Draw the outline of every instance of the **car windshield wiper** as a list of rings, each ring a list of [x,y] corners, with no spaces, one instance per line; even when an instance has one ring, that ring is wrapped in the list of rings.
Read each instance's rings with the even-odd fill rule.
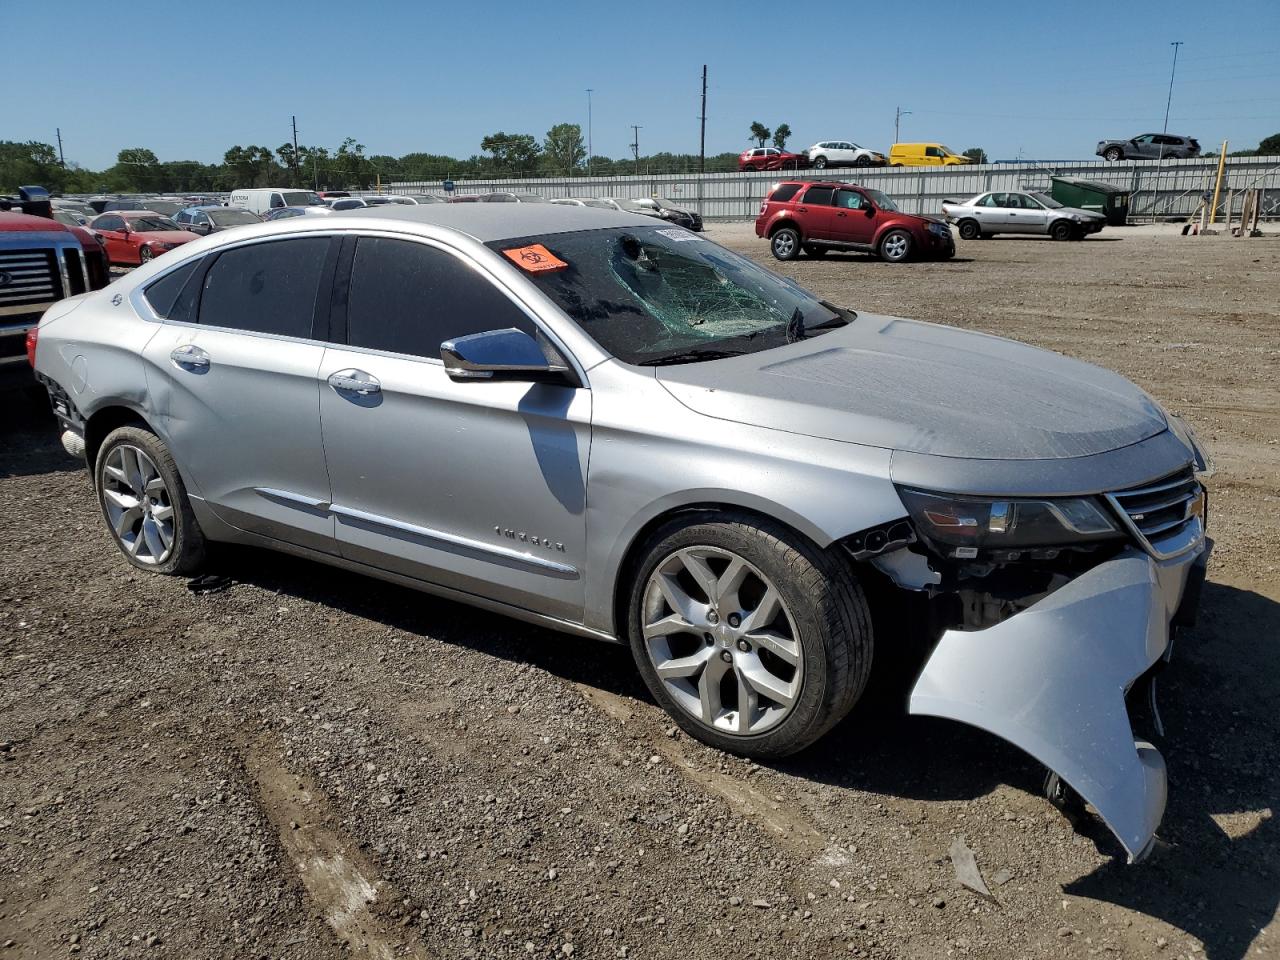
[[[728,350],[708,347],[694,349],[638,361],[636,365],[647,366],[654,366],[678,364],[720,359],[744,354],[747,351],[735,350]]]

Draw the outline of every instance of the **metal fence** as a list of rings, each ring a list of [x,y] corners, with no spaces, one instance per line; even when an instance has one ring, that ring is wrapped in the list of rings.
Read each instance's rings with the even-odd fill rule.
[[[935,168],[850,168],[799,173],[806,178],[850,181],[886,192],[906,213],[939,214],[944,198],[965,198],[987,190],[1048,189],[1052,175],[1086,178],[1130,189],[1130,219],[1157,219],[1192,216],[1206,191],[1212,191],[1218,163],[1217,157],[1189,160],[1143,161],[1067,161],[1050,164],[1028,163]],[[754,219],[763,198],[777,181],[797,175],[792,170],[761,173],[681,174],[599,177],[457,180],[455,194],[470,194],[497,191],[532,191],[549,199],[573,197],[645,198],[658,195],[698,211],[706,220]],[[1263,218],[1280,218],[1280,156],[1227,158],[1218,216],[1224,216],[1230,192],[1235,191],[1237,210],[1243,190],[1250,187],[1264,189]],[[385,192],[444,194],[442,181],[387,184]]]

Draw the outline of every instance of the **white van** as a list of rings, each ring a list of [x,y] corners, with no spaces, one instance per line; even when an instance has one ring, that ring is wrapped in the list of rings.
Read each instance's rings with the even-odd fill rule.
[[[235,190],[231,193],[228,203],[228,207],[245,209],[260,216],[274,209],[285,207],[299,207],[316,205],[323,206],[325,202],[313,191],[284,188],[256,188],[252,189]]]

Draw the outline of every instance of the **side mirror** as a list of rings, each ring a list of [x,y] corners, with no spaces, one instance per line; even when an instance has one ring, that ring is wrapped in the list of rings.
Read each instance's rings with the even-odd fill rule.
[[[440,353],[448,374],[454,381],[495,380],[565,383],[578,385],[572,371],[558,359],[553,362],[534,338],[514,327],[479,333],[452,339],[441,344]]]
[[[868,217],[874,217],[877,212],[876,206],[869,204],[864,208],[864,215]]]

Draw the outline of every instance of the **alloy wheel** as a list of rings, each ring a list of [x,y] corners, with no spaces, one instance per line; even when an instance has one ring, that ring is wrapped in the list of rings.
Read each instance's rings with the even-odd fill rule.
[[[665,690],[682,709],[710,729],[738,736],[757,735],[778,725],[789,715],[798,700],[804,676],[801,641],[793,618],[778,589],[760,570],[732,551],[710,546],[693,546],[675,551],[656,566],[646,585],[641,612],[644,647]]]
[[[902,233],[895,232],[885,239],[882,246],[885,258],[891,261],[899,261],[905,257],[909,249],[910,242],[907,236]]]
[[[101,495],[111,531],[127,554],[141,564],[153,565],[165,562],[172,551],[175,535],[175,512],[169,489],[155,463],[146,452],[131,444],[120,444],[109,452],[105,461],[101,478]]]
[[[796,241],[792,233],[788,231],[781,231],[774,236],[772,243],[774,254],[780,259],[786,259],[795,253]]]

